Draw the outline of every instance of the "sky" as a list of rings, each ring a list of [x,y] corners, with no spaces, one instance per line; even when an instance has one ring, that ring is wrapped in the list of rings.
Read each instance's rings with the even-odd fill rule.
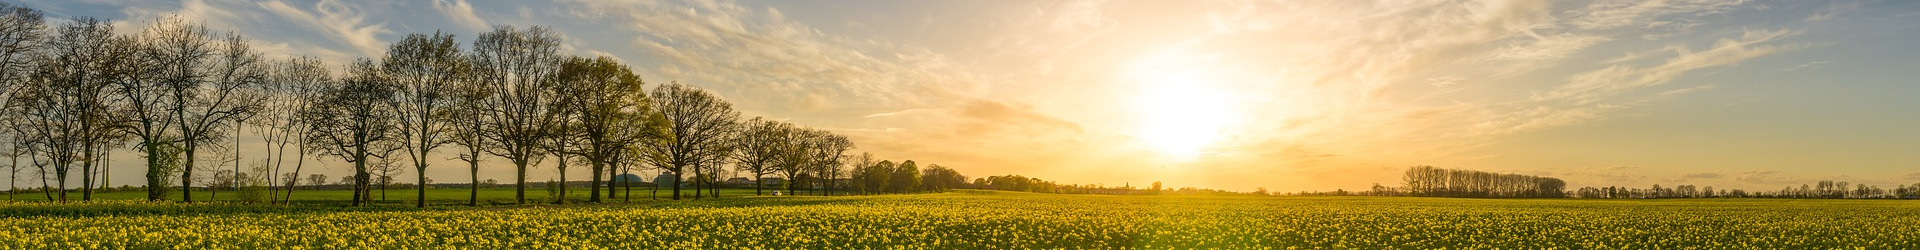
[[[716,92],[749,117],[766,117],[841,133],[878,158],[948,166],[972,177],[1017,174],[1065,183],[1144,186],[1162,180],[1167,186],[1288,192],[1398,186],[1400,172],[1417,165],[1558,177],[1575,186],[1697,185],[1767,191],[1826,179],[1885,186],[1920,183],[1920,82],[1920,48],[1920,1],[1751,1],[1727,0],[1569,1],[661,1],[582,0],[260,1],[217,0],[151,1],[62,0],[24,2],[57,18],[91,16],[116,20],[125,33],[165,16],[177,16],[248,36],[270,58],[307,54],[340,65],[355,58],[382,56],[387,45],[410,33],[451,32],[464,43],[494,25],[548,26],[565,35],[565,54],[613,56],[633,67],[651,85],[676,81]],[[119,151],[111,178],[136,185],[140,160]],[[465,165],[448,160],[427,169],[430,179],[466,180]],[[481,179],[511,180],[511,167],[495,157],[483,168]],[[337,161],[314,161],[321,174],[347,176],[351,167]],[[542,167],[529,180],[552,179],[552,167]]]

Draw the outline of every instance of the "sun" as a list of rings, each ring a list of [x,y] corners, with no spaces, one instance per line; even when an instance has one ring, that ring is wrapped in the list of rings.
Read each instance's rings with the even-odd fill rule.
[[[1219,80],[1207,75],[1202,71],[1169,72],[1145,78],[1154,80],[1142,82],[1140,94],[1135,100],[1138,121],[1135,136],[1149,148],[1164,155],[1184,159],[1189,159],[1208,154],[1210,149],[1225,136],[1224,130],[1237,120],[1237,110],[1230,104],[1232,93],[1221,87]]]

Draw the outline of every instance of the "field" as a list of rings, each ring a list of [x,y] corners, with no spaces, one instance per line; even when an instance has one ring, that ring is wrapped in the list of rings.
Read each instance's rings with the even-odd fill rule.
[[[293,202],[308,205],[344,205],[350,202],[352,194],[349,190],[339,189],[313,190],[299,189],[294,191]],[[432,206],[463,206],[468,205],[469,189],[459,188],[444,188],[434,187],[427,190],[428,203]],[[377,188],[372,191],[374,204],[383,205],[399,205],[412,206],[417,190],[409,188],[390,188],[383,193]],[[503,205],[515,203],[515,190],[510,188],[481,188],[478,194],[478,198],[482,204]],[[137,201],[146,199],[145,190],[130,191],[98,192],[94,193],[94,199],[106,201]],[[195,201],[237,201],[237,192],[230,190],[212,192],[194,190]],[[542,186],[530,184],[526,192],[527,201],[532,204],[549,197],[548,191]],[[570,201],[581,202],[588,200],[590,190],[583,187],[569,187],[567,196]],[[34,192],[14,194],[13,199],[25,201],[48,201],[46,194]],[[754,189],[721,189],[721,197],[746,196],[754,195]],[[651,187],[634,187],[631,194],[635,200],[643,200],[652,198]],[[69,200],[78,201],[82,195],[78,192],[74,191],[67,194]],[[170,192],[167,200],[178,201],[180,196],[179,191]],[[671,196],[670,190],[662,189],[658,195],[662,200]],[[693,190],[690,188],[683,190],[683,195],[691,197]],[[769,194],[774,190],[768,189],[763,191]]]
[[[1773,249],[1853,248],[1920,249],[1920,202],[1888,200],[1812,200],[1722,199],[1662,200],[1473,199],[1366,197],[1154,196],[1059,195],[977,191],[932,194],[831,197],[734,197],[693,201],[647,201],[628,204],[414,209],[391,205],[372,208],[344,208],[324,206],[266,207],[225,203],[181,204],[114,201],[91,204],[0,203],[0,245],[16,248],[340,248],[666,248],[689,249],[787,248],[828,249],[861,248],[1023,249],[1028,248],[1521,248],[1710,248]]]

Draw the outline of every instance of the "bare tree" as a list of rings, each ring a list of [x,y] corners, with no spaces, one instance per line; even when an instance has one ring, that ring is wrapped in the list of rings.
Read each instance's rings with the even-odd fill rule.
[[[301,117],[307,124],[309,131],[306,135],[307,145],[321,154],[335,156],[354,165],[353,183],[355,191],[353,206],[359,206],[371,197],[368,192],[369,178],[368,159],[380,157],[397,147],[393,133],[398,129],[394,121],[396,115],[385,105],[394,94],[393,88],[385,83],[380,69],[371,61],[362,59],[349,66],[349,76],[324,90],[326,94],[312,107],[302,112]]]
[[[12,97],[15,90],[26,79],[25,75],[32,70],[33,57],[32,52],[37,49],[43,41],[47,27],[42,11],[8,3],[0,3],[0,123],[9,129],[0,130],[0,138],[6,138],[7,150],[3,152],[8,155],[9,161],[10,182],[8,192],[9,199],[13,199],[13,192],[19,170],[19,157],[29,153],[29,141],[23,132],[25,127],[15,127],[29,124],[15,119],[22,115]]]
[[[818,173],[813,175],[823,180],[823,190],[826,195],[831,195],[833,184],[833,180],[842,174],[846,157],[845,152],[852,149],[855,145],[845,136],[834,134],[828,131],[815,129],[807,132],[808,136],[804,141],[811,144],[807,152],[810,158],[807,162],[813,165],[812,169]]]
[[[142,37],[150,40],[157,56],[155,62],[164,67],[155,75],[163,86],[167,99],[165,109],[179,123],[174,134],[179,139],[184,158],[182,176],[184,201],[191,202],[191,182],[198,149],[203,144],[219,142],[230,127],[222,126],[253,111],[258,102],[248,97],[258,97],[241,92],[264,79],[265,71],[257,53],[252,51],[247,41],[239,35],[230,33],[216,40],[204,25],[175,20],[163,20]]]
[[[732,156],[738,164],[736,167],[753,175],[756,195],[761,195],[764,183],[763,177],[776,173],[779,169],[779,164],[786,149],[787,133],[794,131],[791,124],[759,117],[755,117],[741,126],[733,142],[736,149]]]
[[[380,201],[387,201],[387,190],[394,180],[394,176],[404,174],[406,167],[399,164],[397,160],[390,157],[382,157],[378,160],[374,160],[374,164],[370,165],[370,170],[378,184],[380,191]]]
[[[802,179],[815,165],[813,155],[814,147],[820,145],[812,141],[819,140],[813,132],[807,129],[794,126],[787,126],[780,132],[776,133],[779,143],[777,152],[778,156],[773,168],[776,173],[781,173],[786,180],[784,183],[787,188],[787,195],[794,195],[801,184]]]
[[[411,34],[391,46],[382,65],[388,77],[394,84],[396,92],[390,101],[397,114],[396,123],[400,127],[394,135],[401,140],[406,154],[412,161],[419,183],[426,183],[425,169],[429,166],[431,152],[441,146],[452,143],[452,127],[457,125],[452,121],[458,99],[458,82],[468,69],[460,50],[452,35],[437,32],[431,35]],[[426,185],[418,185],[416,207],[425,207]]]
[[[474,71],[469,60],[468,70],[460,75],[461,79],[455,87],[453,97],[456,98],[449,113],[451,143],[462,147],[463,151],[458,153],[456,159],[469,163],[470,181],[469,206],[477,206],[478,191],[481,183],[478,174],[481,158],[490,146],[486,136],[489,126],[489,119],[483,119],[491,113],[486,104],[490,101],[491,86],[484,82],[474,80]]]
[[[34,148],[45,158],[62,190],[66,189],[66,183],[70,168],[77,163],[81,166],[83,199],[90,199],[93,151],[101,145],[111,128],[107,110],[108,100],[106,88],[109,82],[107,66],[114,37],[111,24],[103,20],[88,18],[78,18],[56,29],[56,34],[47,41],[46,50],[34,59],[39,62],[21,88],[16,89],[15,98],[22,100],[17,107],[27,115],[28,136],[37,141]],[[59,193],[59,200],[67,200],[65,191]]]
[[[331,71],[318,59],[309,57],[295,57],[274,63],[266,81],[256,87],[262,94],[262,104],[255,119],[250,119],[256,126],[256,131],[266,143],[267,158],[272,172],[279,173],[288,160],[293,160],[292,176],[298,176],[303,169],[306,155],[305,139],[310,131],[300,115],[302,111],[311,107],[316,100],[322,97],[324,87],[332,81]],[[281,199],[291,205],[291,198],[296,182],[289,180]],[[292,150],[296,151],[291,158],[287,157],[288,146],[293,146]]]
[[[739,112],[734,110],[730,104],[709,92],[675,82],[655,87],[651,94],[653,105],[667,122],[666,127],[667,135],[644,145],[649,163],[671,173],[676,180],[684,180],[684,173],[689,167],[710,159],[727,157],[719,153],[721,148],[727,146],[724,139],[738,120]],[[677,200],[681,198],[681,187],[676,183],[673,187],[673,199]]]
[[[525,180],[527,167],[545,158],[544,145],[556,119],[549,104],[554,102],[548,90],[552,85],[550,80],[557,68],[560,37],[551,30],[538,26],[523,30],[504,25],[495,27],[493,31],[480,34],[473,44],[470,60],[474,65],[475,83],[487,87],[483,119],[486,125],[481,134],[487,139],[489,153],[510,160],[516,168],[516,203],[525,204]]]

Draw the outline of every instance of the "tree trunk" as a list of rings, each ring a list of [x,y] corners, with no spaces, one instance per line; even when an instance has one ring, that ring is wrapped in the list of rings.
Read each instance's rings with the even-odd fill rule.
[[[93,143],[87,142],[85,146],[83,146],[83,152],[86,156],[82,158],[82,201],[90,201],[92,192],[93,159]]]
[[[526,159],[515,159],[514,163],[517,169],[516,180],[516,204],[525,204],[525,183],[527,163]]]
[[[355,147],[354,158],[355,175],[354,176],[354,192],[352,206],[360,206],[365,205],[366,201],[370,201],[370,194],[368,191],[370,182],[370,178],[366,163],[368,157],[368,153],[365,145],[360,145]]]
[[[592,171],[590,184],[591,188],[589,202],[594,203],[598,203],[602,202],[601,196],[602,171],[606,166],[601,159],[589,159]]]
[[[60,188],[58,192],[58,198],[61,203],[67,201],[66,183],[67,181],[64,174],[56,174],[59,179],[57,182]]]
[[[624,177],[622,181],[623,183],[624,194],[622,196],[623,202],[630,202],[631,200],[632,183],[632,179],[624,179]],[[621,171],[624,173],[630,174],[630,171]]]
[[[619,164],[612,162],[607,162],[605,166],[606,175],[608,179],[606,181],[608,186],[605,199],[610,200],[616,197],[615,190],[611,185],[616,181],[611,178],[617,178],[619,175],[615,172],[619,171]]]
[[[477,160],[478,154],[472,155],[477,159],[470,160],[470,175],[471,179],[470,184],[469,206],[477,206],[477,195],[479,187],[479,180],[477,176],[479,165]]]
[[[555,203],[558,204],[565,204],[567,196],[567,175],[566,177],[567,169],[567,157],[563,154],[556,154],[558,160],[557,169],[559,173],[559,183],[558,187],[559,191],[559,196]]]
[[[756,195],[763,195],[762,187],[763,185],[763,174],[756,173],[754,177],[755,181],[754,187],[755,186]]]
[[[148,140],[143,146],[143,150],[146,154],[147,162],[146,185],[148,201],[159,201],[163,200],[165,184],[162,180],[164,173],[159,172],[159,155],[159,147]]]
[[[298,145],[297,155],[299,160],[296,161],[296,166],[293,172],[297,180],[304,164],[305,148],[303,143]],[[285,199],[283,199],[284,204],[291,205],[291,196],[297,181],[294,181],[289,183],[286,190]],[[305,137],[303,133],[301,137]],[[316,190],[318,185],[316,184]]]
[[[423,161],[416,166],[416,171],[418,178],[416,183],[417,185],[416,207],[421,208],[426,208],[425,202],[426,188],[427,187],[426,178],[424,172],[426,165]]]
[[[681,196],[681,187],[680,183],[684,180],[682,171],[675,171],[674,175],[674,179],[672,184],[672,200],[680,200]]]
[[[196,150],[194,141],[189,139],[184,142],[186,146],[184,147],[182,167],[182,176],[181,180],[182,184],[182,202],[193,202],[191,189],[192,185],[192,177],[193,167],[195,163],[194,155]]]

